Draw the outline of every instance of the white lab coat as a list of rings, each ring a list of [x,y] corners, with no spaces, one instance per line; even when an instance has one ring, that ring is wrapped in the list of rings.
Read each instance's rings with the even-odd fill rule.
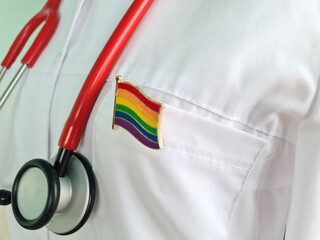
[[[78,151],[89,159],[95,172],[98,190],[95,207],[87,224],[75,234],[63,238],[44,229],[33,231],[22,229],[15,220],[10,207],[6,209],[10,239],[55,240],[61,239],[136,240],[282,240],[286,229],[286,240],[314,240],[320,238],[320,112],[319,108],[320,50],[320,2],[316,0],[249,0],[243,1],[197,0],[156,0],[128,44],[109,76],[93,109]],[[33,68],[24,76],[0,112],[0,184],[6,188],[11,188],[16,173],[26,161],[36,158],[50,159],[57,153],[59,136],[76,97],[91,67],[116,26],[132,1],[90,0],[63,0],[59,9],[61,18],[57,31]],[[138,85],[151,97],[165,104],[161,127],[164,149],[152,150],[142,145],[123,129],[111,130],[112,121],[115,79],[119,73],[126,80]],[[7,80],[19,68],[17,62],[6,76]]]

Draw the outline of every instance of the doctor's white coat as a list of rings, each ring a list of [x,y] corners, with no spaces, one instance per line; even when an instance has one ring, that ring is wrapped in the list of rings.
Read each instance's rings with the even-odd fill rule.
[[[286,240],[320,240],[320,112],[319,108],[320,60],[320,0],[247,0],[243,1],[201,0],[156,0],[132,37],[108,78],[93,109],[78,151],[89,159],[95,172],[98,191],[94,210],[86,225],[74,235],[62,237],[49,232],[44,228],[36,231],[23,230],[15,220],[10,207],[5,208],[10,239],[55,240],[61,239],[140,240],[282,240],[286,230]],[[95,60],[132,1],[90,0],[63,0],[59,9],[61,19],[57,31],[35,65],[21,80],[0,112],[0,185],[10,190],[18,169],[27,161],[36,158],[50,159],[56,154],[60,134],[77,95]],[[156,151],[145,147],[123,129],[112,130],[115,78],[118,74],[143,89],[149,96],[165,104],[161,125],[161,131],[164,148]],[[20,65],[16,63],[0,84],[1,91]]]

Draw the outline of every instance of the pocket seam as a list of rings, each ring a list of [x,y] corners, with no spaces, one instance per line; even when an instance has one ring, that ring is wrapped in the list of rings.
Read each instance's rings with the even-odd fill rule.
[[[223,166],[232,168],[248,172],[250,169],[245,168],[235,165],[227,163],[224,162],[216,159],[213,159],[198,155],[194,154],[184,151],[172,149],[173,148],[164,147],[164,149],[169,150],[169,151],[178,153],[190,156],[196,158],[197,158],[203,161],[209,161],[209,162],[218,164],[223,165]]]
[[[218,109],[211,106],[198,101],[194,101],[194,100],[189,98],[189,97],[174,93],[170,90],[157,88],[152,85],[145,83],[137,81],[131,81],[132,82],[141,86],[152,89],[153,90],[162,92],[166,94],[168,94],[183,100],[196,106],[204,109],[222,118],[235,123],[239,124],[248,128],[254,131],[255,131],[259,132],[268,137],[271,137],[279,139],[289,143],[290,144],[295,145],[293,141],[290,139],[288,139],[283,136],[276,134],[278,133],[273,133],[269,132],[264,129],[258,127],[240,118],[235,117],[224,112]],[[126,81],[129,81],[129,80],[126,79]]]
[[[265,144],[260,150],[256,157],[255,158],[251,166],[248,170],[248,172],[244,179],[236,197],[230,209],[227,228],[228,235],[229,237],[231,226],[231,222],[234,215],[234,212],[236,207],[238,203],[240,198],[244,191],[244,189],[246,185],[250,175],[254,170],[255,165],[258,164],[259,160],[261,160],[261,155],[267,145]]]

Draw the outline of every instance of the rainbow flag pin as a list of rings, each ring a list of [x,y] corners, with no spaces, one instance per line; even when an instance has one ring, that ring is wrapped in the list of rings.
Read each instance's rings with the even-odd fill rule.
[[[113,119],[113,129],[116,129],[118,125],[125,129],[131,134],[140,142],[146,146],[153,149],[162,149],[162,143],[160,129],[160,121],[164,105],[163,104],[152,99],[145,95],[140,88],[133,84],[122,80],[122,76],[116,76],[116,84]]]

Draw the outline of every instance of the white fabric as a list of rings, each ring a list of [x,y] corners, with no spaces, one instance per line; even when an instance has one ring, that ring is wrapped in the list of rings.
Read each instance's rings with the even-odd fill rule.
[[[6,210],[10,239],[73,239],[124,240],[131,239],[148,240],[182,239],[221,240],[282,240],[286,229],[286,240],[312,240],[320,238],[320,147],[319,79],[320,75],[320,2],[316,0],[247,0],[243,1],[197,0],[156,0],[132,38],[107,79],[90,117],[84,137],[78,150],[91,161],[96,177],[98,189],[96,203],[90,219],[82,229],[73,235],[61,237],[45,230],[29,231],[21,228],[16,222],[9,206]],[[71,0],[62,2],[60,9],[61,20],[57,31],[37,63],[22,79],[0,112],[0,184],[9,189],[17,172],[24,163],[33,158],[49,159],[55,155],[58,148],[57,143],[64,124],[79,91],[96,58],[130,4],[129,0],[116,1],[106,0]],[[164,149],[157,151],[146,148],[120,127],[117,131],[111,130],[115,80],[117,74],[141,87],[149,96],[165,104],[161,127]],[[0,91],[19,66],[17,62],[0,85]]]

